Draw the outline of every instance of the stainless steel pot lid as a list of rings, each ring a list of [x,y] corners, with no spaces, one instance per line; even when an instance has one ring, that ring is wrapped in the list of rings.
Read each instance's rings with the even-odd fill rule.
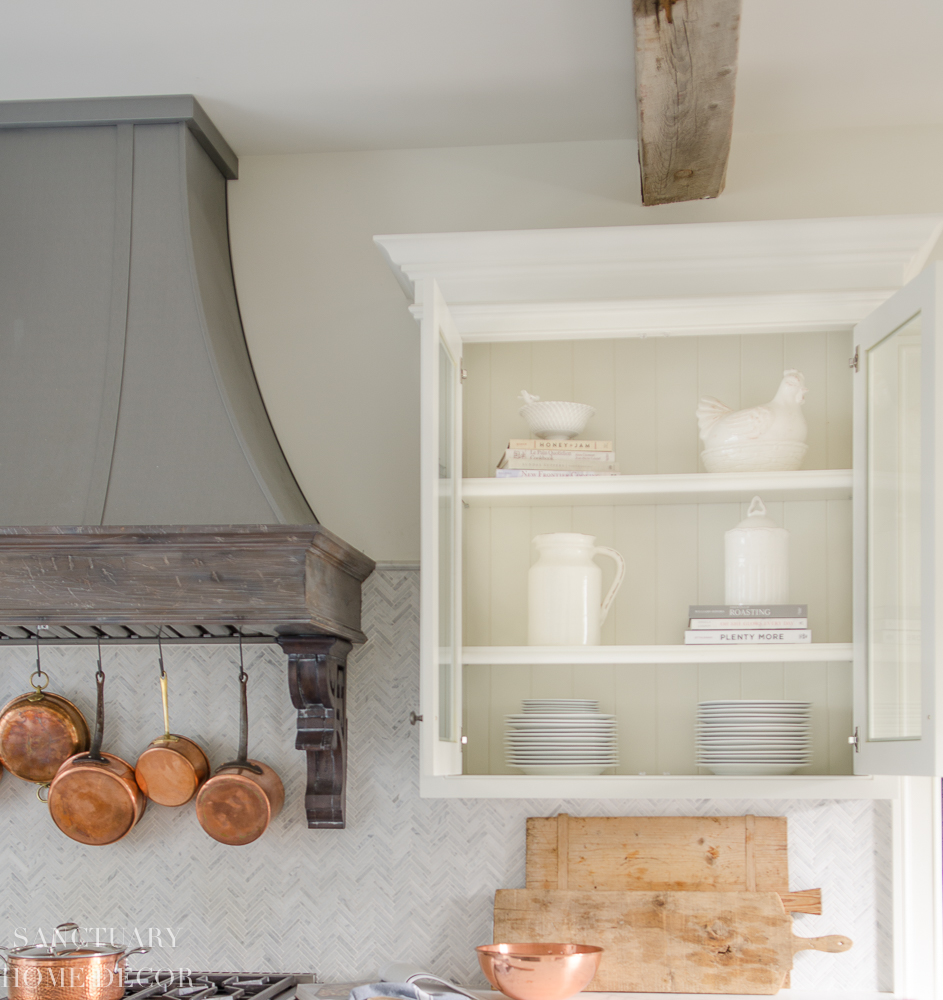
[[[99,946],[82,943],[77,945],[64,945],[56,946],[32,945],[11,949],[2,949],[10,958],[60,959],[103,956],[124,955],[126,948],[118,946]]]
[[[49,961],[82,959],[89,960],[99,957],[113,957],[117,959],[130,954],[149,952],[149,948],[132,949],[121,945],[106,945],[85,943],[81,937],[81,930],[77,924],[69,922],[57,926],[55,932],[63,941],[61,945],[49,944],[36,944],[10,948],[0,947],[0,954],[5,960],[16,959]],[[67,943],[67,935],[71,936],[71,942]]]

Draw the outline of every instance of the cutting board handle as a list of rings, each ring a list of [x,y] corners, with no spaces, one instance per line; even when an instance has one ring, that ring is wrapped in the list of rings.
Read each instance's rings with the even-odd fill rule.
[[[804,950],[813,950],[832,953],[846,952],[852,947],[853,943],[851,939],[842,935],[830,935],[813,938],[792,937],[794,953]]]

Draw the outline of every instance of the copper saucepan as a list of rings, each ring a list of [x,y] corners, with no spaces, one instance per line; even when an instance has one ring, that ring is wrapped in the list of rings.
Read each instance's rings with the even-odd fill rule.
[[[197,817],[204,831],[218,842],[232,846],[246,845],[256,840],[264,833],[272,819],[278,815],[284,803],[284,787],[277,773],[267,765],[247,758],[248,730],[246,676],[242,662],[241,640],[239,681],[241,690],[239,746],[237,760],[221,765],[197,793],[196,804]]]
[[[51,782],[62,763],[75,754],[88,751],[90,743],[89,729],[83,714],[74,704],[62,696],[44,691],[50,680],[41,668],[38,637],[37,635],[37,668],[29,679],[35,691],[14,698],[0,712],[0,759],[11,774],[23,780],[40,784]]]
[[[51,816],[60,830],[73,840],[89,845],[107,845],[122,839],[136,824],[144,813],[147,800],[135,781],[133,767],[121,758],[101,751],[104,720],[104,675],[99,658],[97,677],[97,708],[96,727],[90,753],[73,755],[60,767],[49,789],[48,803]]]
[[[0,957],[7,964],[6,987],[9,1000],[121,1000],[125,991],[125,968],[127,955],[150,952],[149,948],[126,949],[120,946],[86,944],[79,939],[77,943],[58,945],[31,945],[15,948],[0,948]],[[76,935],[80,928],[74,922],[57,926],[56,931],[64,940],[67,933]]]
[[[194,741],[170,732],[167,682],[158,633],[158,643],[160,666],[160,682],[164,720],[164,735],[152,741],[139,757],[135,767],[135,779],[142,792],[151,800],[160,805],[175,807],[189,802],[209,775],[210,767],[206,754]]]

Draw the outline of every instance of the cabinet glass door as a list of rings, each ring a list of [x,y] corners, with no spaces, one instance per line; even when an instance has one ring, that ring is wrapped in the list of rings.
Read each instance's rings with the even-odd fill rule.
[[[940,273],[933,267],[905,287],[856,328],[857,372],[855,376],[855,720],[857,739],[856,773],[939,774],[942,747],[935,701],[943,691],[936,677],[937,649],[940,554],[936,528],[934,483],[938,448],[936,394],[940,314],[937,301]]]
[[[422,425],[424,429],[421,447],[422,517],[421,622],[423,749],[427,774],[460,774],[462,769],[461,741],[461,630],[458,583],[461,566],[461,471],[459,462],[461,425],[461,343],[436,284],[431,280],[423,287],[421,337]]]

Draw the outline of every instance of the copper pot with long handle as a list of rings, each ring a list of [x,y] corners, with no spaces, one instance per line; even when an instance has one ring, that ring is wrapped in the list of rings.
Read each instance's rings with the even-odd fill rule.
[[[89,727],[81,711],[71,702],[62,696],[45,691],[50,679],[41,667],[38,635],[36,671],[29,677],[34,692],[21,695],[7,703],[0,712],[0,760],[10,773],[23,780],[40,784],[50,783],[63,762],[73,755],[87,751],[90,745]]]
[[[133,767],[121,758],[101,751],[104,721],[104,675],[99,658],[97,677],[97,705],[96,728],[89,753],[75,755],[61,765],[49,789],[48,803],[51,816],[60,830],[73,840],[92,846],[107,845],[122,839],[137,823],[145,811],[147,800],[135,780]]]
[[[164,667],[158,631],[158,645],[160,668],[160,683],[164,720],[164,735],[152,741],[139,757],[135,766],[135,779],[142,792],[152,801],[160,805],[174,807],[184,805],[192,799],[200,786],[209,776],[210,766],[206,754],[194,741],[170,732],[167,674]]]
[[[129,949],[117,946],[87,944],[79,940],[72,944],[29,945],[15,948],[0,948],[0,957],[7,965],[6,990],[9,1000],[121,1000],[125,991],[125,970],[127,955],[150,952],[148,947]],[[57,926],[56,932],[63,937],[68,933],[77,934],[79,925],[68,923]]]
[[[197,817],[204,831],[218,842],[232,846],[246,845],[258,839],[281,810],[284,802],[284,787],[277,773],[265,764],[247,757],[248,739],[247,678],[242,661],[241,640],[239,681],[241,691],[239,748],[236,760],[220,766],[197,793],[196,804]]]

